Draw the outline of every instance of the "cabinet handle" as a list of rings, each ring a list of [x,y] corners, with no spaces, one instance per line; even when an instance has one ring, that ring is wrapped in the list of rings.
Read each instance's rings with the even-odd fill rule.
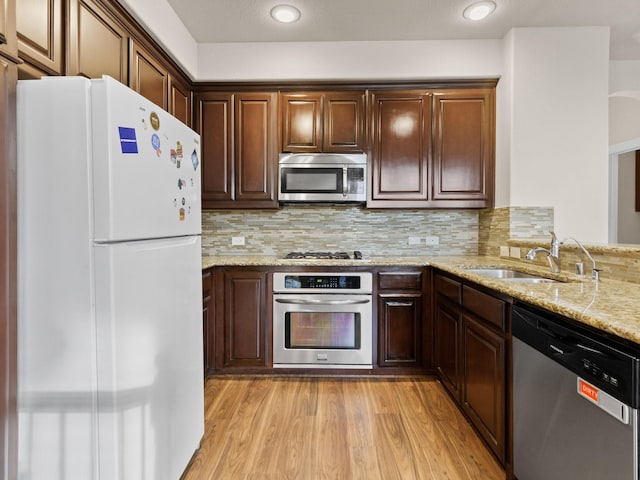
[[[347,197],[348,191],[348,167],[347,165],[343,165],[343,196]]]
[[[387,302],[388,305],[397,306],[402,306],[409,307],[413,305],[413,303],[407,302]]]

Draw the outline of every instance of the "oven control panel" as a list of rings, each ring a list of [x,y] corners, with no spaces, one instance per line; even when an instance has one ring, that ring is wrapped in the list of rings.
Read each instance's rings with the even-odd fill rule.
[[[338,293],[371,293],[372,289],[372,274],[367,272],[351,273],[290,273],[280,272],[274,274],[274,293],[301,293],[313,291],[321,291],[327,293],[331,292]]]
[[[288,289],[313,288],[322,289],[360,289],[361,285],[360,276],[333,275],[329,276],[303,275],[285,275],[285,288]]]

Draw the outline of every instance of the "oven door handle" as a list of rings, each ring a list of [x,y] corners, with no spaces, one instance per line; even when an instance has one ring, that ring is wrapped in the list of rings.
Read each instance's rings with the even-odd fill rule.
[[[354,300],[325,300],[303,299],[284,299],[278,298],[274,300],[279,303],[287,304],[306,305],[348,305],[363,304],[370,303],[370,299]]]

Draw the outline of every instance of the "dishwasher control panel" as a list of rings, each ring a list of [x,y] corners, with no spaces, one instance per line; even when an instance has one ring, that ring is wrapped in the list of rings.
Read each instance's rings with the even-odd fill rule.
[[[585,358],[583,360],[583,371],[588,373],[592,375],[593,377],[598,378],[610,385],[616,389],[620,389],[621,382],[617,374],[613,374],[607,371],[602,369],[595,361]]]
[[[515,304],[512,311],[513,336],[519,339],[538,351],[619,400],[637,409],[640,405],[640,354],[624,344],[604,334],[600,334],[558,315],[534,307]]]

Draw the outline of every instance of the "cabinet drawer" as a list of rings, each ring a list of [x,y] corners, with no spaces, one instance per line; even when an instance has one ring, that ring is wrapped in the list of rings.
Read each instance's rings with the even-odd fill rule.
[[[467,286],[463,286],[463,306],[478,316],[493,324],[502,330],[505,328],[505,314],[506,306],[505,302],[494,297]]]
[[[435,279],[435,289],[436,293],[444,296],[450,299],[459,304],[461,301],[461,284],[458,282],[449,278],[443,276],[437,275]]]
[[[378,281],[379,289],[410,290],[422,290],[422,272],[380,272],[378,275]]]

